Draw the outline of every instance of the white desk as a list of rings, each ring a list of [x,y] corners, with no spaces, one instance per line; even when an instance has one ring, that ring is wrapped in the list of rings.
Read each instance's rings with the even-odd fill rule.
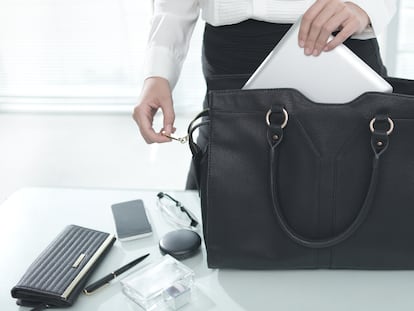
[[[196,256],[182,262],[194,270],[196,274],[196,287],[192,302],[180,310],[221,310],[226,311],[249,310],[336,310],[388,310],[414,310],[414,271],[329,271],[325,270],[303,271],[248,271],[214,270],[208,269],[206,265],[205,248]],[[154,233],[152,237],[122,243],[117,241],[105,259],[92,276],[91,282],[144,253],[150,252],[152,260],[161,256],[157,246],[159,238],[172,229],[157,211],[155,197],[157,191],[98,190],[46,188],[27,188],[16,192],[0,206],[0,311],[29,309],[17,306],[10,295],[10,289],[20,278],[28,266],[51,240],[68,224],[75,224],[109,232],[115,231],[110,208],[110,204],[139,198],[143,199],[153,223]],[[121,293],[119,279],[112,282],[110,286],[90,296],[81,295],[71,310],[142,310]],[[199,201],[196,192],[168,192],[181,201],[199,215]]]

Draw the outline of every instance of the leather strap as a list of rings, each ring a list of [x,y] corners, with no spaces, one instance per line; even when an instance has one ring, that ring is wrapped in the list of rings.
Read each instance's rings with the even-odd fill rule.
[[[372,133],[371,146],[374,154],[373,159],[371,176],[369,186],[362,206],[358,214],[351,224],[343,231],[332,237],[317,239],[312,239],[302,236],[293,229],[289,224],[279,203],[277,192],[278,184],[276,178],[277,172],[278,154],[277,149],[283,139],[283,135],[279,132],[284,130],[278,124],[270,124],[268,131],[268,141],[270,145],[270,172],[271,190],[273,206],[277,219],[282,229],[287,235],[292,240],[298,244],[310,248],[325,248],[334,246],[348,239],[363,223],[369,213],[375,194],[378,181],[380,160],[381,155],[384,153],[388,146],[388,136],[385,129],[374,129]],[[376,119],[381,121],[387,120],[387,116],[377,116]],[[275,111],[275,107],[272,107],[272,112]],[[278,111],[281,112],[281,107]]]
[[[209,109],[207,108],[199,113],[190,123],[187,130],[189,146],[192,153],[194,157],[198,156],[201,151],[201,148],[195,143],[193,138],[193,134],[195,130],[202,126],[208,125],[210,121],[207,119],[199,123],[196,123],[197,120],[203,117],[208,117],[209,115]]]

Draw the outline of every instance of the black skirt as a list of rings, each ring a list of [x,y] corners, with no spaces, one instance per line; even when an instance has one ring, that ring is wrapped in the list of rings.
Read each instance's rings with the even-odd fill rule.
[[[205,25],[203,40],[202,62],[203,72],[207,86],[207,91],[215,88],[213,83],[223,77],[230,76],[239,76],[245,83],[253,73],[277,44],[290,28],[292,24],[281,24],[271,23],[253,20],[247,20],[240,23],[231,25],[219,26]],[[378,41],[374,38],[369,40],[348,39],[343,43],[349,48],[372,68],[382,76],[386,76],[387,72],[380,55]],[[194,174],[191,168],[190,170],[186,185],[186,189],[196,189],[196,184]],[[201,146],[207,143],[207,131],[201,130],[198,138],[198,142]]]

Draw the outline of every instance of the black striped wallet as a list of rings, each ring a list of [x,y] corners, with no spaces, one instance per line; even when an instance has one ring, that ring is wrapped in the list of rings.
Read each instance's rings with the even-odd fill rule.
[[[31,306],[38,310],[45,308],[58,307],[67,307],[72,305],[83,289],[90,275],[111,247],[115,241],[115,235],[74,225],[69,225],[55,238],[30,266],[17,284],[12,288],[11,293],[12,297],[17,299],[17,304],[25,306]]]

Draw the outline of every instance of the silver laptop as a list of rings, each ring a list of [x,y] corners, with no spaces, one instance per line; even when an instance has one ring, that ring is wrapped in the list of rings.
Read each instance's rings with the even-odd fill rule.
[[[323,52],[317,57],[305,55],[303,49],[298,46],[298,35],[300,24],[300,18],[291,28],[254,73],[242,89],[285,88],[295,88],[314,102],[327,103],[347,103],[365,92],[371,91],[386,92],[392,92],[392,86],[387,82],[343,44],[328,52]]]

